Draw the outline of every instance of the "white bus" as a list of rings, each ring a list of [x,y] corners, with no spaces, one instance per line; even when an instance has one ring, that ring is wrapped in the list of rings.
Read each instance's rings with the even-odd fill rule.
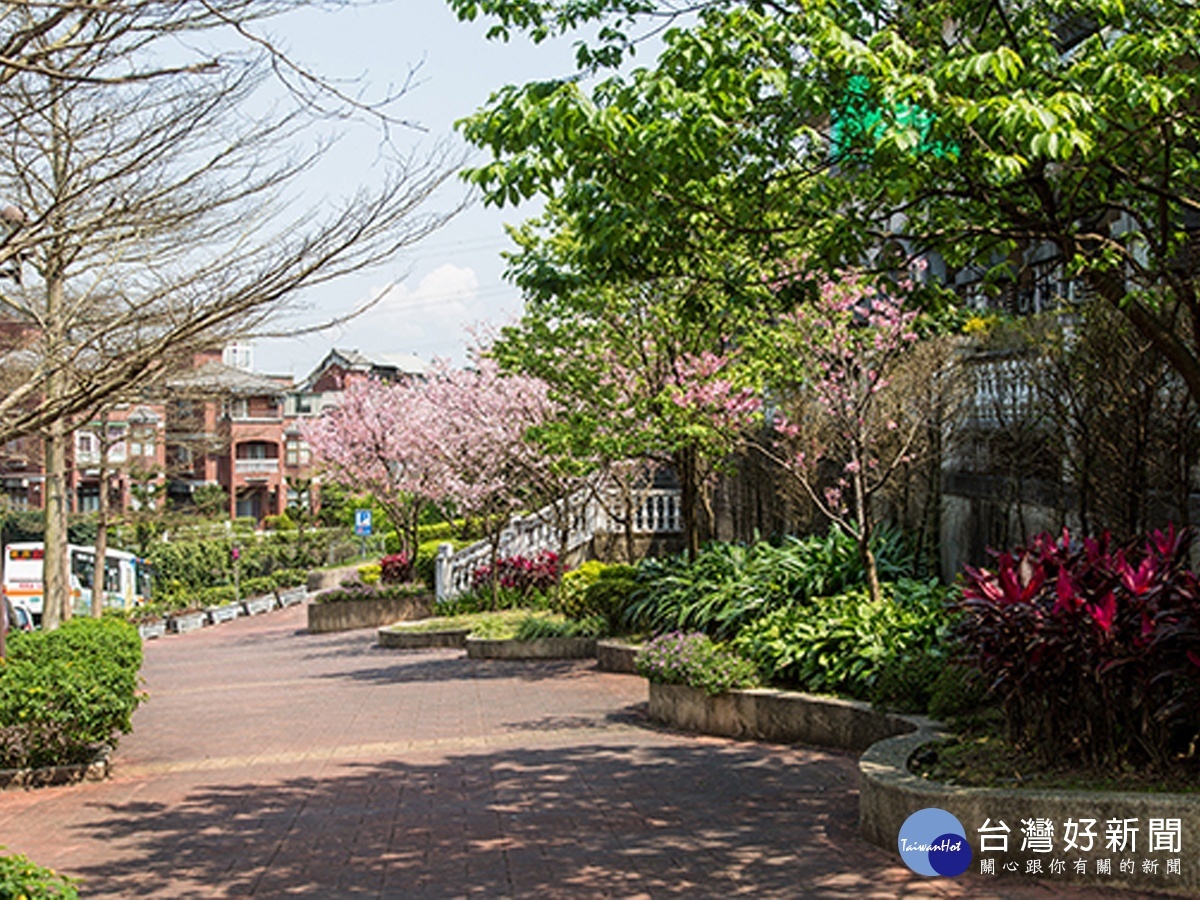
[[[3,592],[14,604],[24,605],[39,621],[43,610],[44,543],[40,542],[11,543],[4,549]],[[132,553],[111,549],[106,552],[104,606],[108,608],[128,609],[150,600],[150,579],[147,565]],[[93,577],[95,562],[95,547],[69,545],[70,583],[75,614],[87,615],[91,610]]]

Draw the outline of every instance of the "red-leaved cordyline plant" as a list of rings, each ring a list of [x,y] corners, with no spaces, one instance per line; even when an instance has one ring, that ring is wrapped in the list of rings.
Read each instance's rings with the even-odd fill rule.
[[[478,591],[496,582],[503,588],[519,592],[525,600],[534,592],[547,593],[558,583],[560,577],[559,558],[553,551],[542,551],[532,557],[518,555],[498,558],[493,565],[484,565],[476,568],[472,573],[471,582],[472,589]]]
[[[380,581],[385,584],[399,584],[411,580],[414,563],[414,558],[408,554],[403,552],[384,556],[380,561],[381,571]]]
[[[814,275],[815,297],[781,318],[775,333],[776,341],[788,350],[787,370],[776,376],[783,393],[806,393],[815,399],[828,441],[823,444],[809,430],[780,410],[774,418],[776,441],[762,449],[792,475],[821,512],[857,540],[870,596],[876,602],[882,596],[871,546],[874,527],[872,500],[899,467],[908,462],[915,441],[928,424],[924,417],[912,416],[903,422],[882,399],[894,370],[918,339],[913,327],[917,312],[904,309],[904,298],[913,288],[908,280],[882,288],[851,272],[836,280]],[[791,269],[775,288],[779,291],[804,275]],[[827,474],[830,462],[839,468],[833,483],[819,484],[819,474]]]
[[[1200,736],[1200,584],[1186,563],[1192,534],[1171,528],[1116,547],[1108,534],[1074,541],[1065,529],[1058,540],[1048,534],[1037,535],[1028,547],[997,554],[995,570],[966,568],[957,638],[964,661],[979,671],[1003,705],[1010,739],[1042,755],[1048,762],[1076,758],[1100,769],[1129,762],[1165,769]]]

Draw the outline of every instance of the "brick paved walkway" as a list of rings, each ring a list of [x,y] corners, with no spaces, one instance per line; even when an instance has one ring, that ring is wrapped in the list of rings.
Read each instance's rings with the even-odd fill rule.
[[[117,753],[113,779],[105,783],[0,794],[0,844],[83,880],[86,897],[634,897],[638,896],[863,897],[991,897],[1098,896],[1098,891],[1054,892],[1047,887],[967,878],[960,882],[924,879],[856,837],[856,768],[852,755],[678,735],[649,727],[642,718],[646,690],[640,679],[596,672],[592,663],[469,662],[454,651],[402,652],[376,649],[371,631],[313,637],[303,630],[303,607],[147,643],[145,675],[150,696]]]

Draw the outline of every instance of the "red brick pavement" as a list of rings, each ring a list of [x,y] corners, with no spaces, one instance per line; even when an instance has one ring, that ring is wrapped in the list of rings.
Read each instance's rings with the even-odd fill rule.
[[[983,879],[927,880],[908,871],[897,857],[865,844],[856,836],[856,767],[852,755],[673,734],[650,727],[643,719],[645,688],[641,679],[596,672],[592,663],[467,661],[454,651],[401,652],[376,649],[371,632],[313,636],[305,633],[302,607],[147,643],[144,673],[150,695],[116,754],[113,778],[105,783],[0,794],[0,844],[81,879],[86,897],[623,897],[714,896],[850,898],[1098,896],[1098,892]]]

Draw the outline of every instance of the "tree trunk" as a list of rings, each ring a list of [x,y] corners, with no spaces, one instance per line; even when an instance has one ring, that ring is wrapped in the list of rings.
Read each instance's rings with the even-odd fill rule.
[[[108,484],[109,470],[108,414],[101,414],[99,426],[99,498],[96,541],[95,539],[95,563],[93,572],[91,614],[95,618],[102,618],[105,598],[106,557],[108,540],[109,498]]]
[[[699,511],[697,478],[694,448],[689,446],[682,449],[674,454],[675,466],[681,485],[681,512],[683,523],[686,550],[689,561],[695,561],[699,554],[700,546],[698,516]]]
[[[105,596],[106,557],[108,542],[109,510],[107,454],[102,450],[100,473],[100,491],[96,538],[95,543],[95,564],[93,576],[91,614],[94,618],[102,618]]]
[[[68,538],[68,500],[66,488],[66,424],[61,418],[50,423],[44,442],[45,452],[44,516],[45,516],[43,574],[43,607],[42,628],[52,630],[71,617],[72,611]],[[55,383],[60,375],[47,379],[48,393],[52,394],[56,389]]]
[[[857,449],[852,452],[852,458],[859,466],[853,474],[853,485],[856,523],[858,531],[858,549],[870,600],[875,604],[883,598],[877,571],[876,562],[871,546],[873,534],[873,525],[869,507],[870,498],[867,492],[867,481],[864,470],[865,466]]]

